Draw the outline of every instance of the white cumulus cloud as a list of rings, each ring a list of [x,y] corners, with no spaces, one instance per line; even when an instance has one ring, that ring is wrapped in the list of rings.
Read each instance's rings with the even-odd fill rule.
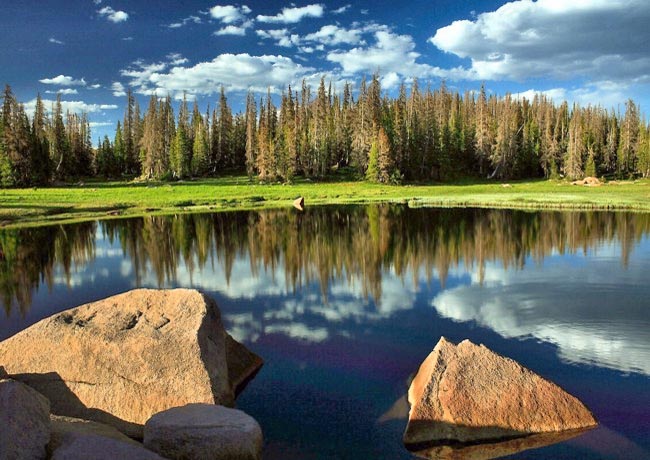
[[[383,83],[387,85],[396,85],[401,79],[415,77],[463,78],[465,73],[461,68],[445,69],[418,62],[420,55],[415,49],[414,39],[408,35],[398,35],[385,26],[376,26],[374,34],[375,42],[370,45],[356,47],[349,50],[335,50],[327,53],[327,60],[339,64],[343,75],[350,76],[361,74],[368,74],[377,72],[384,77]]]
[[[187,25],[188,24],[192,23],[197,24],[201,24],[202,22],[201,18],[199,16],[191,15],[190,16],[185,18],[178,22],[170,24],[166,27],[173,29],[180,28]]]
[[[241,25],[228,25],[221,28],[214,32],[213,35],[218,36],[230,35],[241,36],[245,36],[247,29],[253,24],[249,21],[244,23]]]
[[[85,78],[77,79],[72,78],[74,77],[62,75],[57,76],[52,78],[45,78],[38,81],[41,83],[50,85],[65,86],[86,86],[86,83],[84,79]]]
[[[346,29],[336,25],[326,25],[321,27],[321,29],[313,33],[307,34],[304,38],[305,41],[315,42],[330,46],[335,46],[344,44],[351,45],[359,45],[362,41],[363,29],[357,28]]]
[[[300,7],[284,7],[281,12],[273,16],[263,15],[258,15],[256,19],[260,22],[269,23],[277,23],[292,24],[299,23],[304,18],[312,17],[313,18],[319,18],[323,16],[324,10],[324,6],[321,4],[313,4]]]
[[[278,46],[285,47],[290,47],[298,45],[300,42],[300,37],[296,34],[291,34],[288,29],[284,28],[285,29],[267,30],[257,30],[256,33],[260,38],[267,39],[271,39],[275,41]]]
[[[127,95],[126,90],[123,84],[119,82],[113,82],[111,88],[114,97],[123,97]]]
[[[170,66],[167,62],[147,64],[138,61],[131,68],[121,71],[122,75],[130,79],[129,85],[141,94],[153,94],[161,96],[169,94],[181,98],[184,91],[192,95],[203,95],[218,94],[222,85],[230,91],[244,91],[250,89],[254,91],[266,91],[267,87],[276,93],[281,91],[286,85],[300,80],[315,69],[294,62],[291,58],[279,55],[268,55],[256,56],[245,54],[223,54],[216,57],[211,61],[201,62],[193,66]]]
[[[113,104],[101,104],[87,103],[83,101],[61,101],[62,109],[64,113],[68,111],[72,113],[83,113],[81,112],[92,113],[101,112],[107,110],[113,110],[118,109],[118,106]],[[33,115],[36,104],[36,97],[25,104],[25,110],[28,115]],[[42,102],[45,108],[50,109],[54,107],[56,103],[56,101],[48,99],[43,99]]]
[[[120,10],[114,10],[111,6],[106,6],[97,11],[98,15],[105,18],[109,21],[114,23],[118,23],[128,21],[129,17],[128,13]]]
[[[441,50],[471,61],[467,75],[480,80],[524,80],[531,78],[573,79],[577,77],[594,82],[604,80],[634,83],[650,81],[650,56],[647,51],[647,44],[650,38],[647,25],[650,21],[650,3],[645,0],[582,0],[578,1],[546,0],[531,1],[519,0],[506,3],[495,11],[480,14],[473,20],[460,20],[440,29],[428,40]]]
[[[211,17],[220,21],[225,24],[233,24],[245,21],[247,16],[251,11],[251,9],[245,5],[241,6],[242,7],[231,5],[217,5],[209,9]]]
[[[65,88],[55,91],[53,91],[49,90],[44,92],[47,94],[52,94],[71,95],[78,94],[78,93],[77,89],[71,88]]]
[[[347,11],[351,6],[351,4],[348,4],[331,11],[334,14],[341,14]]]

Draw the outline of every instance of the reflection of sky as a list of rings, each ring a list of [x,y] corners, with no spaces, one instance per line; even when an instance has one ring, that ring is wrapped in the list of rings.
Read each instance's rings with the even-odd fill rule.
[[[635,371],[650,375],[650,315],[647,311],[650,287],[647,282],[650,261],[642,256],[650,253],[650,241],[646,238],[635,246],[627,267],[622,268],[620,243],[607,243],[573,255],[553,253],[541,263],[528,259],[523,270],[506,269],[498,262],[487,262],[480,281],[479,268],[457,268],[450,273],[446,289],[432,292],[426,287],[429,282],[421,269],[415,275],[410,269],[399,278],[392,269],[383,270],[381,281],[381,301],[377,302],[363,292],[363,280],[355,274],[332,280],[324,297],[316,280],[293,291],[283,269],[273,271],[262,266],[252,267],[247,254],[237,254],[228,280],[222,263],[208,263],[201,269],[195,259],[191,271],[181,259],[175,277],[167,286],[195,287],[238,302],[237,309],[225,309],[224,319],[237,339],[251,344],[266,334],[281,334],[293,339],[317,343],[337,337],[354,337],[361,327],[389,319],[400,312],[414,308],[417,299],[426,290],[431,297],[427,301],[440,316],[461,322],[472,322],[491,329],[506,338],[531,337],[557,345],[559,357],[568,362],[588,363],[622,371]],[[110,243],[97,227],[95,259],[80,267],[73,267],[68,277],[60,266],[55,266],[53,291],[42,286],[35,295],[33,306],[25,318],[7,318],[0,332],[5,337],[46,315],[45,301],[57,311],[135,287],[132,262],[125,257],[118,242]],[[142,277],[142,286],[159,287],[155,271],[149,266]],[[281,259],[277,266],[284,267]]]
[[[483,275],[483,284],[479,278],[479,269],[458,269],[449,275],[461,282],[437,293],[430,302],[441,316],[458,321],[473,321],[508,338],[531,337],[557,345],[560,357],[567,362],[589,363],[622,371],[633,371],[650,374],[650,317],[645,307],[650,296],[650,285],[646,283],[650,262],[639,256],[650,252],[650,241],[646,239],[638,245],[626,268],[621,267],[620,244],[607,243],[582,253],[571,255],[552,254],[541,263],[528,260],[523,270],[506,269],[498,262],[487,262]],[[220,294],[231,299],[245,299],[253,303],[263,298],[263,314],[256,315],[239,312],[226,312],[223,317],[237,339],[250,343],[265,334],[283,334],[291,338],[320,343],[336,336],[355,336],[357,326],[387,319],[400,311],[413,308],[417,294],[427,282],[423,273],[406,272],[402,277],[397,277],[392,269],[382,272],[380,304],[363,295],[362,281],[353,275],[348,278],[332,280],[325,299],[321,294],[316,281],[293,292],[283,270],[271,271],[258,266],[254,277],[248,256],[239,255],[233,265],[229,284],[223,266],[207,264],[201,271],[194,262],[192,272],[181,262],[173,285],[194,287]],[[157,281],[152,270],[147,270],[143,285],[157,287]]]
[[[530,336],[557,345],[560,357],[568,362],[588,363],[623,371],[636,371],[650,375],[650,314],[648,310],[650,293],[647,274],[650,270],[650,260],[642,256],[650,253],[650,240],[646,239],[639,244],[625,269],[621,267],[620,245],[614,244],[603,245],[584,255],[563,256],[557,255],[546,258],[543,264],[530,263],[521,271],[504,270],[498,263],[487,263],[482,286],[477,272],[472,273],[471,283],[440,292],[431,302],[440,315],[458,321],[474,321],[482,326],[490,328],[507,338]]]
[[[192,272],[184,262],[180,262],[175,280],[168,286],[189,286],[209,292],[216,292],[231,299],[247,300],[251,303],[257,303],[262,299],[263,312],[258,316],[237,312],[224,313],[225,322],[231,326],[233,336],[242,342],[254,342],[263,334],[283,334],[291,338],[314,342],[321,342],[336,335],[349,336],[354,335],[356,331],[350,329],[350,325],[369,323],[390,318],[398,310],[412,309],[419,283],[413,283],[413,274],[407,271],[402,280],[391,269],[382,273],[381,290],[381,302],[377,305],[372,298],[364,295],[361,280],[354,275],[344,279],[336,279],[330,283],[326,298],[321,294],[319,282],[314,281],[294,292],[282,269],[273,273],[260,266],[253,273],[250,260],[245,256],[239,255],[232,266],[229,283],[223,266],[207,264],[203,269],[197,269],[196,260]],[[142,281],[144,286],[157,287],[158,282],[153,270],[149,269]],[[425,283],[424,277],[419,281]],[[280,260],[279,267],[284,265]]]

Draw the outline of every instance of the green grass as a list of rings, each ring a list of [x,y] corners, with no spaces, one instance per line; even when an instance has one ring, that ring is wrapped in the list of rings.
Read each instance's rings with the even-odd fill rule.
[[[573,186],[566,182],[550,181],[530,181],[512,182],[506,185],[495,182],[465,182],[456,184],[391,186],[352,181],[315,182],[300,180],[291,185],[250,183],[247,177],[227,177],[223,178],[169,183],[90,182],[86,184],[41,188],[0,190],[0,227],[30,226],[91,219],[150,214],[166,214],[182,212],[200,212],[233,209],[250,209],[290,207],[295,197],[304,196],[306,205],[384,202],[402,202],[414,206],[475,207],[581,209],[622,209],[650,211],[650,181],[611,182],[598,187]]]

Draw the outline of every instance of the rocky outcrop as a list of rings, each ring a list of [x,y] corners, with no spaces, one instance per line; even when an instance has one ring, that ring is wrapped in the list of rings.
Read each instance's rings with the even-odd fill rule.
[[[184,289],[166,290],[140,289],[68,310],[41,321],[0,344],[0,360],[10,375],[36,389],[51,401],[52,413],[106,423],[133,437],[141,437],[143,424],[154,414],[170,408],[196,402],[227,405],[234,404],[235,394],[261,366],[261,359],[230,338],[223,328],[218,308],[212,300],[197,291]]]
[[[256,460],[261,458],[263,440],[261,428],[253,418],[241,411],[220,406],[201,404],[191,404],[183,407],[173,408],[155,415],[146,423],[144,431],[144,445],[149,449],[169,459]]]
[[[513,360],[500,356],[482,345],[478,346],[467,340],[456,346],[443,337],[422,364],[408,391],[408,399],[411,406],[408,423],[404,436],[404,444],[415,446],[423,444],[438,445],[448,444],[463,445],[501,441],[534,434],[583,429],[596,426],[595,418],[582,403],[556,385],[525,368]]]
[[[0,459],[43,459],[46,455],[46,449],[50,436],[49,403],[47,399],[34,390],[17,381],[9,379],[0,380]]]

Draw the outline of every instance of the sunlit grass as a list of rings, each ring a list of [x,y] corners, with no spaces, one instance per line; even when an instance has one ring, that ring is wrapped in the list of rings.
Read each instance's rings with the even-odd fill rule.
[[[0,226],[38,225],[56,222],[140,215],[151,213],[160,214],[184,212],[202,212],[214,210],[288,207],[297,196],[304,196],[306,205],[384,202],[402,202],[414,206],[465,206],[472,207],[598,209],[625,209],[650,211],[650,181],[611,182],[598,187],[575,186],[561,181],[528,181],[504,183],[488,182],[425,185],[413,184],[394,186],[355,181],[321,182],[299,180],[292,184],[265,184],[251,183],[247,177],[235,176],[223,178],[169,183],[94,182],[60,187],[0,190]]]

